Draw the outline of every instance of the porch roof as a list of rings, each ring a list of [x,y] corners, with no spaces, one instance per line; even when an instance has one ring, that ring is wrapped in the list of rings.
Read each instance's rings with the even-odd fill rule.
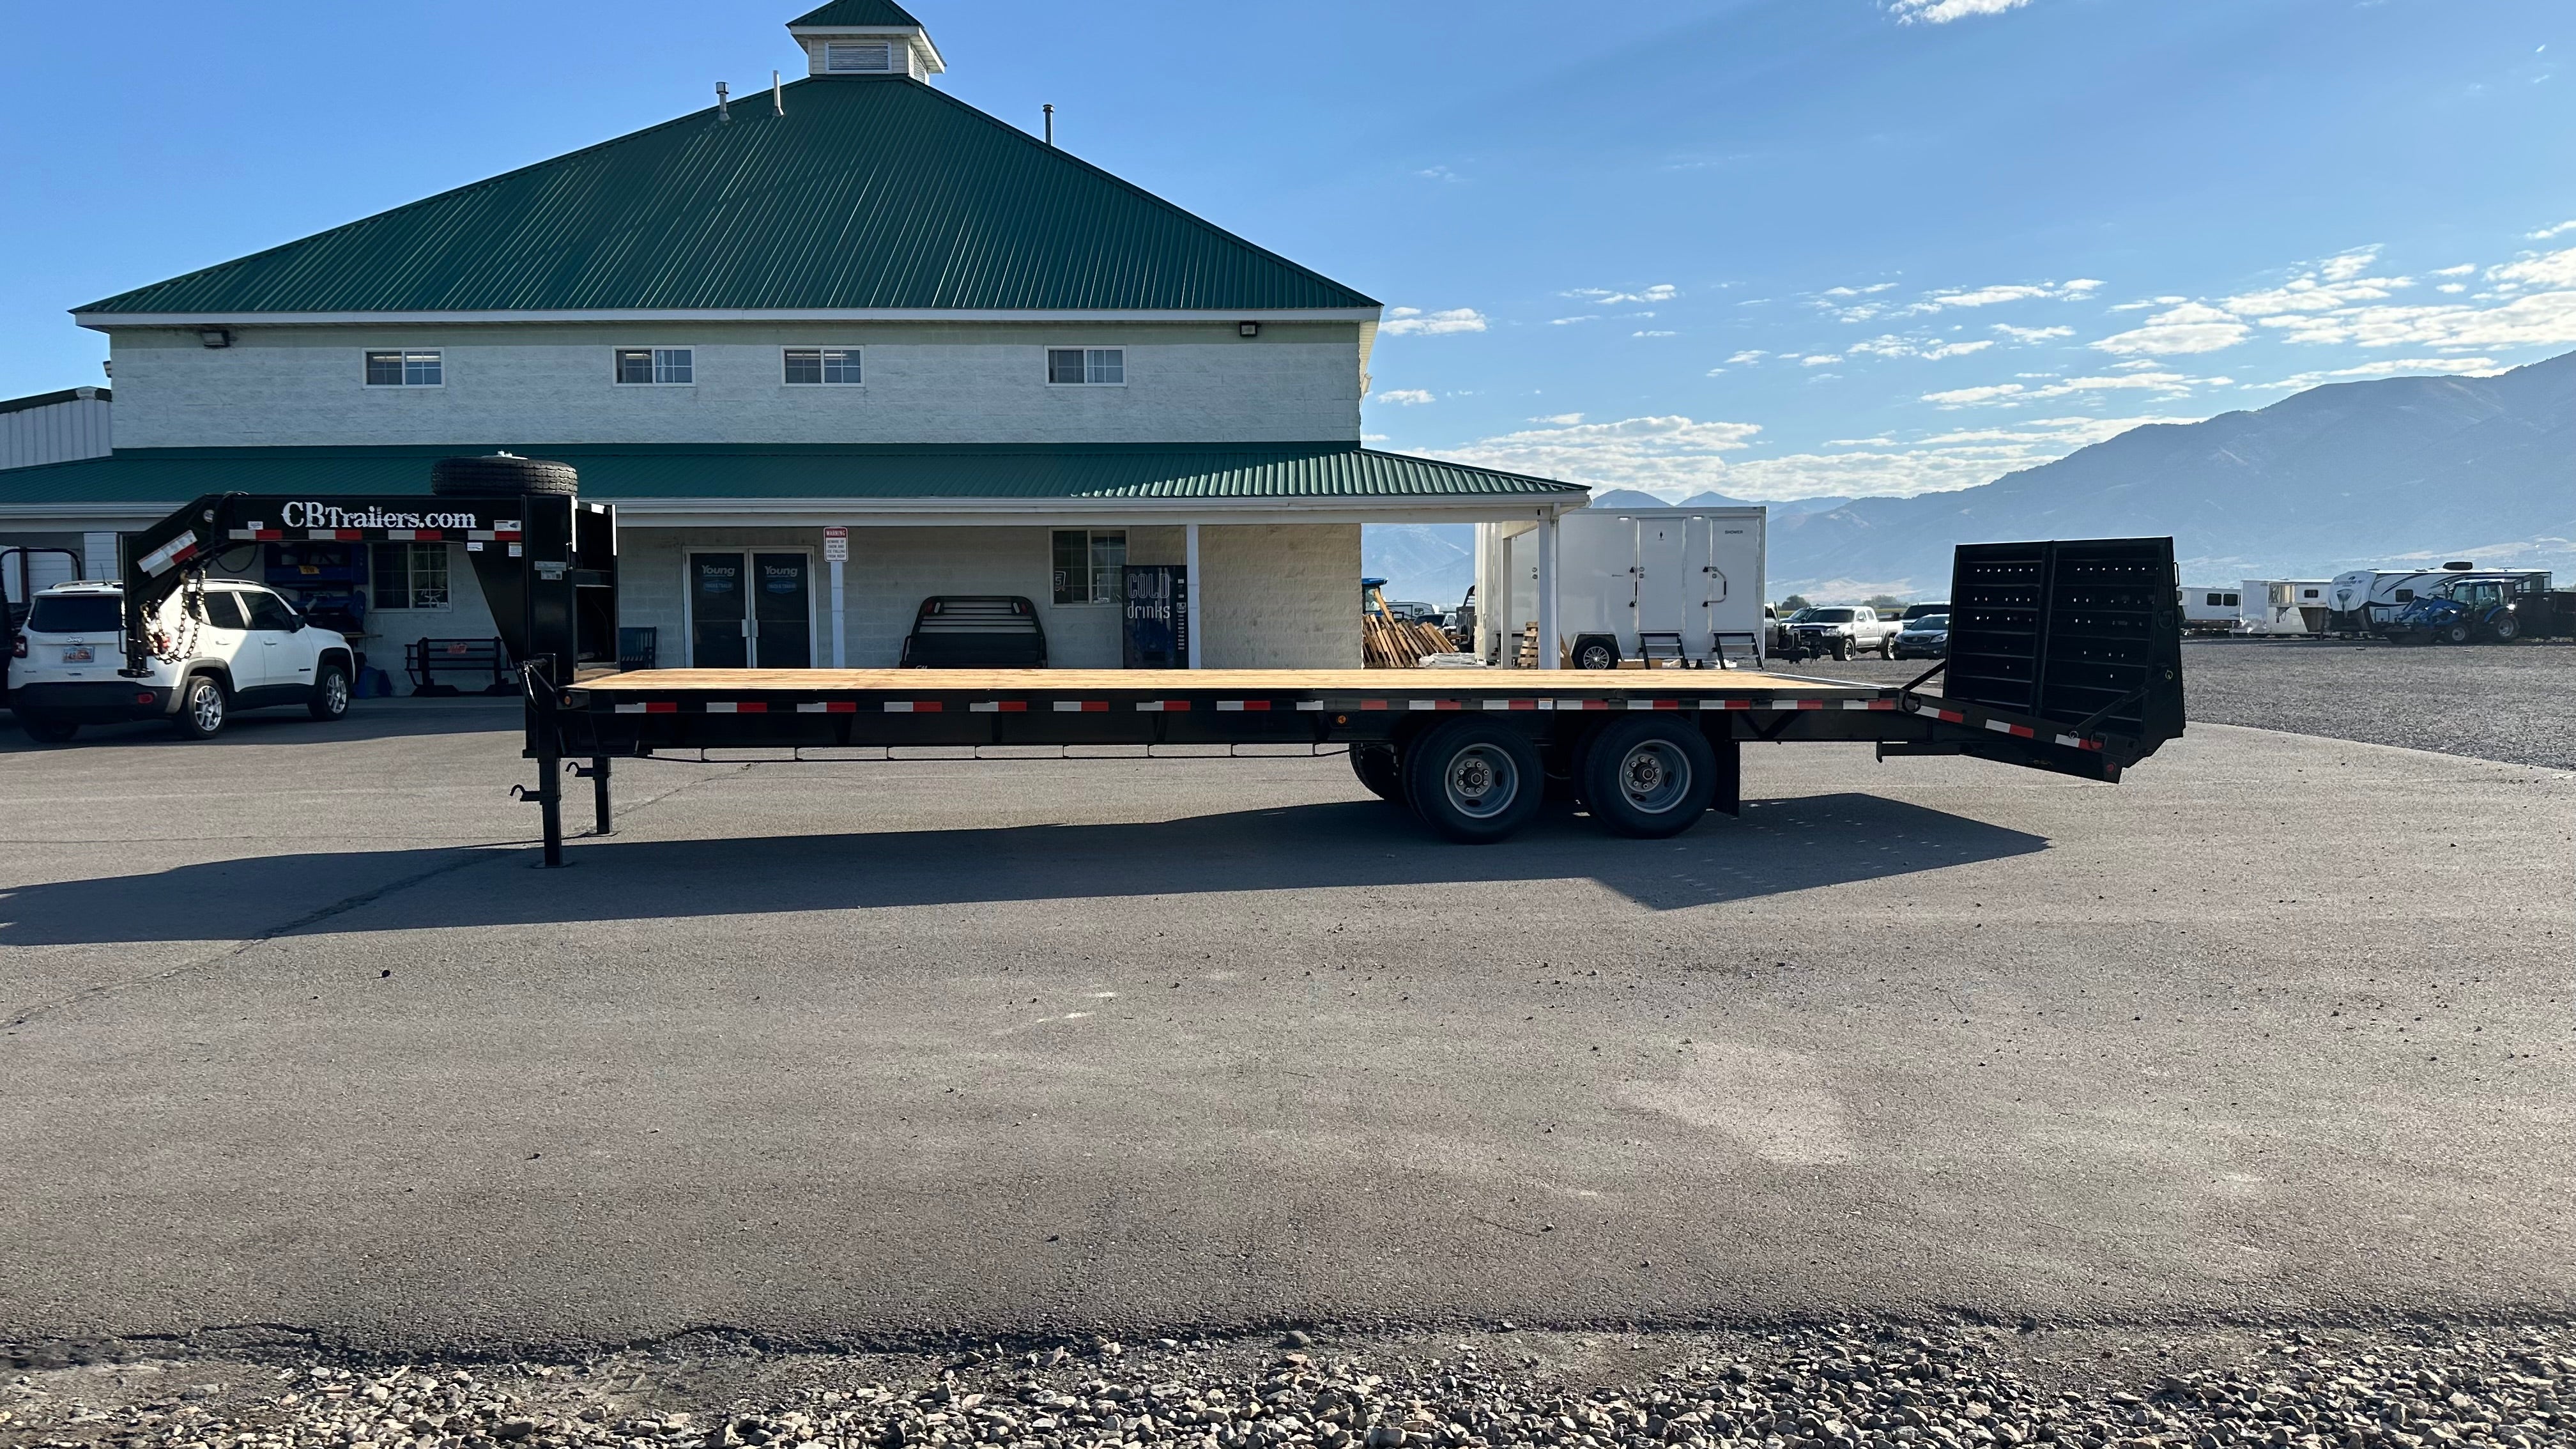
[[[1583,506],[1589,494],[1582,485],[1335,442],[1214,444],[513,444],[508,451],[561,460],[580,469],[584,497],[620,503],[639,515],[857,507],[860,511],[967,512],[1114,508],[1311,511],[1414,513],[1494,505],[1518,515]],[[404,446],[120,449],[110,456],[0,472],[0,518],[168,508],[209,492],[426,494],[432,459],[495,450],[495,446]]]

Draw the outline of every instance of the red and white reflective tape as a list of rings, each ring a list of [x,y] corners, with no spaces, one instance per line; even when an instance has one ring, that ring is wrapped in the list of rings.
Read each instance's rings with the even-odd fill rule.
[[[279,540],[284,537],[284,530],[255,528],[235,529],[229,531],[230,539],[238,541],[270,541]]]
[[[1558,700],[1557,709],[1600,710],[1610,709],[1609,701],[1602,699],[1585,699],[1578,701]]]
[[[357,529],[313,529],[304,531],[308,540],[323,541],[361,541],[364,537],[364,531]]]
[[[1150,700],[1137,702],[1136,709],[1140,712],[1188,712],[1192,705],[1186,700]]]
[[[1357,707],[1363,712],[1384,711],[1390,709],[1389,701],[1382,699],[1362,699]]]
[[[1454,711],[1464,708],[1463,702],[1456,699],[1414,699],[1407,702],[1407,709],[1415,711]]]
[[[767,703],[755,701],[711,701],[706,706],[706,711],[711,714],[765,714],[768,710]]]
[[[1268,712],[1271,708],[1271,701],[1264,699],[1258,700],[1221,700],[1216,702],[1215,707],[1219,712]]]
[[[1842,708],[1848,710],[1893,710],[1896,706],[1893,700],[1876,699],[1870,700],[1846,699],[1840,702]]]
[[[474,541],[520,541],[521,535],[519,531],[515,527],[487,530],[468,530],[464,537]]]
[[[2057,735],[2054,741],[2063,746],[2098,752],[2102,749],[2101,743],[2094,739],[2071,735]]]
[[[614,713],[625,714],[674,714],[678,712],[678,704],[673,701],[647,701],[631,703],[618,703],[613,706]]]
[[[855,713],[857,709],[856,701],[805,701],[797,703],[796,708],[797,713]]]
[[[888,701],[882,706],[885,713],[940,713],[944,709],[940,701]]]
[[[2020,738],[2036,738],[2036,732],[2030,727],[1990,718],[1983,721],[1983,725],[1987,729]]]
[[[969,703],[969,713],[1019,713],[1028,711],[1028,703],[1024,700],[1004,700],[1002,701],[986,701]]]
[[[1553,702],[1531,698],[1519,699],[1487,699],[1482,702],[1483,709],[1490,711],[1528,711],[1546,708]]]
[[[1325,707],[1325,702],[1317,698],[1317,700],[1299,700],[1294,703],[1294,709],[1301,711],[1308,711],[1321,712]]]
[[[1104,700],[1055,700],[1052,705],[1053,711],[1071,713],[1096,712],[1107,712],[1110,704]]]
[[[444,531],[435,529],[389,529],[384,532],[388,541],[443,541]]]
[[[1681,702],[1676,699],[1645,699],[1627,698],[1620,702],[1622,707],[1629,710],[1677,710],[1681,708]]]
[[[147,574],[156,576],[172,567],[185,562],[198,552],[198,538],[191,529],[138,561]]]

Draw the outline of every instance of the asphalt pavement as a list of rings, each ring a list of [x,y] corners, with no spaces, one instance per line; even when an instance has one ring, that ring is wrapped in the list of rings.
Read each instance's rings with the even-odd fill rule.
[[[2241,728],[2198,727],[2112,788],[1962,759],[1874,762],[1863,746],[1752,749],[1745,812],[1669,842],[1614,841],[1567,817],[1494,848],[1447,847],[1361,792],[1340,760],[621,766],[620,834],[574,844],[569,871],[533,870],[511,712],[472,704],[363,711],[339,726],[252,715],[211,745],[129,730],[81,747],[0,752],[0,1171],[0,1341],[275,1328],[392,1352],[624,1343],[712,1325],[791,1343],[892,1345],[971,1335],[1502,1321],[1660,1324],[1976,1314],[2076,1322],[2431,1312],[2556,1315],[2576,1284],[2576,988],[2576,776]]]

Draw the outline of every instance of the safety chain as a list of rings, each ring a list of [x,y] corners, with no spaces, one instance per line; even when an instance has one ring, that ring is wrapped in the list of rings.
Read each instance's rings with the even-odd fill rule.
[[[155,627],[147,631],[153,657],[169,663],[184,663],[195,657],[200,622],[205,618],[205,594],[204,575],[201,570],[190,570],[180,595],[180,625],[177,633]]]

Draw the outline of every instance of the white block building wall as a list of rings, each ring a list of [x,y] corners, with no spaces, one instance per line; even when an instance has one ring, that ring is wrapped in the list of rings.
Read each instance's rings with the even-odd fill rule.
[[[1356,323],[1269,323],[1247,340],[1229,324],[655,324],[634,326],[538,325],[236,328],[230,347],[206,348],[193,330],[120,328],[113,334],[118,444],[122,448],[419,444],[1277,442],[1358,440],[1361,366]],[[688,386],[619,385],[612,380],[615,348],[690,346],[696,380]],[[860,347],[863,385],[787,385],[782,352],[788,345]],[[1124,347],[1125,385],[1051,386],[1045,378],[1048,347]],[[438,348],[445,381],[435,387],[366,386],[364,353],[393,348]]]
[[[1118,668],[1123,658],[1118,605],[1054,605],[1050,529],[1031,527],[853,527],[844,578],[850,633],[845,660],[853,668],[894,667],[921,601],[935,594],[1016,594],[1037,604],[1055,668]],[[1360,532],[1358,525],[1207,526],[1201,531],[1202,663],[1211,668],[1357,668],[1361,663],[1358,615]],[[691,550],[803,549],[814,557],[815,662],[830,663],[829,585],[819,528],[646,528],[627,522],[620,530],[620,623],[655,628],[661,667],[688,664],[685,556]],[[1129,560],[1139,564],[1183,563],[1183,532],[1178,526],[1129,528]]]

